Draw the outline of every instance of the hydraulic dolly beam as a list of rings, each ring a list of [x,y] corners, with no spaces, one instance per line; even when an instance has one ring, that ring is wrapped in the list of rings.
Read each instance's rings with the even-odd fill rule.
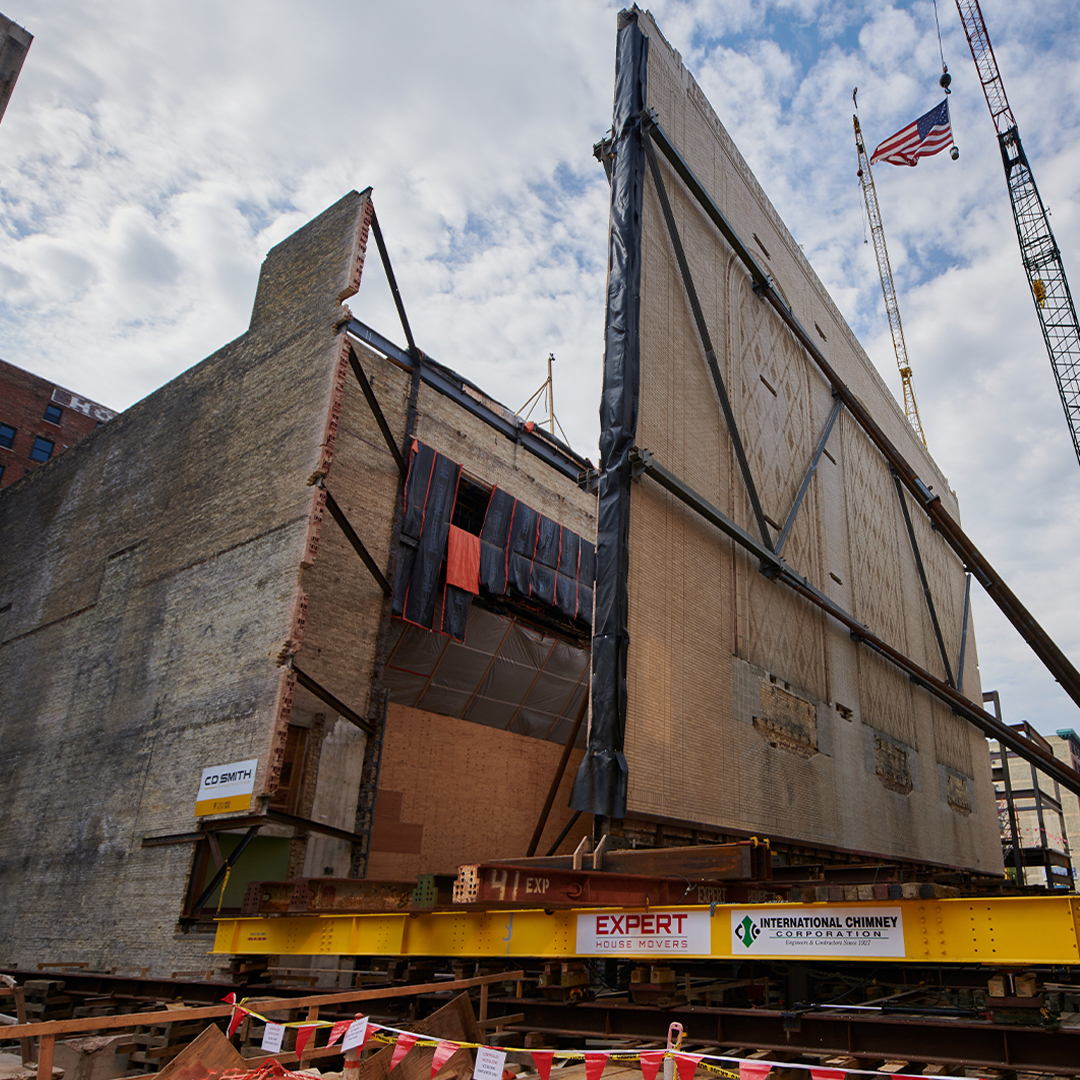
[[[1080,963],[1080,896],[1025,897],[802,904],[771,904],[552,910],[469,910],[405,915],[391,914],[220,919],[213,953],[220,954],[438,956],[561,959],[592,956],[616,957],[625,960],[667,958],[826,960],[1003,965],[1075,965]]]

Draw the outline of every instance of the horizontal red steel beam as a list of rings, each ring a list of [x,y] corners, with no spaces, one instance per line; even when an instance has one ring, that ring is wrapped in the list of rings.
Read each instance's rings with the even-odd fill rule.
[[[388,913],[429,911],[440,905],[450,905],[453,879],[450,875],[426,875],[426,881],[385,881],[369,879],[307,878],[284,881],[258,881],[249,883],[242,907],[242,915],[279,914]]]
[[[461,866],[453,897],[457,904],[518,905],[536,908],[564,908],[590,906],[613,906],[634,907],[691,904],[775,902],[787,899],[765,882],[759,884],[696,878],[692,875],[662,876],[589,870],[578,871],[529,866],[527,859],[521,867],[492,863]]]
[[[676,874],[703,880],[747,880],[771,877],[771,852],[767,845],[744,841],[727,844],[706,844],[667,848],[646,848],[603,851],[600,872],[662,876]],[[572,871],[574,855],[531,858],[491,860],[491,865],[542,867]]]

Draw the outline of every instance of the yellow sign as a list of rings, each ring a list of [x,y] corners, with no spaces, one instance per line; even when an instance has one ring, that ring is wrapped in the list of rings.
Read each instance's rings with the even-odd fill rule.
[[[195,806],[195,817],[250,809],[258,760],[253,759],[217,767],[203,769]]]
[[[251,793],[240,795],[223,798],[218,797],[207,799],[201,799],[196,802],[195,816],[204,816],[250,809],[251,803]]]

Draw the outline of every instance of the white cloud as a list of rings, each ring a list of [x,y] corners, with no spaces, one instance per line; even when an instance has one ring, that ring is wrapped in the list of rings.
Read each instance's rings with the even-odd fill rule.
[[[317,0],[299,8],[276,0],[165,4],[8,0],[4,11],[36,36],[0,131],[0,340],[4,357],[114,407],[125,407],[245,329],[264,251],[350,188],[370,185],[420,346],[515,409],[542,383],[548,352],[556,354],[556,410],[575,447],[595,457],[605,281],[606,183],[590,148],[610,124],[617,3],[556,0],[537,6],[470,0],[451,6],[420,0],[378,5]],[[922,418],[932,451],[960,496],[966,529],[1067,653],[1080,659],[1080,631],[1072,614],[1079,572],[1080,478],[1020,262],[996,139],[955,9],[940,3],[943,49],[955,82],[950,102],[960,161],[940,156],[909,170],[882,166],[875,172]],[[895,393],[899,386],[872,249],[865,245],[851,125],[851,89],[857,85],[865,137],[872,146],[940,100],[938,43],[931,3],[836,0],[658,0],[653,10]],[[1080,276],[1080,17],[1070,0],[982,2],[1007,89],[1068,268]],[[1003,689],[1006,716],[1048,728],[1079,725],[1075,710],[991,604],[975,595],[983,684]],[[373,250],[354,311],[393,338],[401,337]]]

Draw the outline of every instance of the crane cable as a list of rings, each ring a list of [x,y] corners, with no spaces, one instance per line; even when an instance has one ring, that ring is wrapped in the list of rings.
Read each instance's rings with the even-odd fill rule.
[[[947,65],[944,60],[943,49],[937,5],[937,0],[933,0],[933,6],[935,17],[935,21],[939,46],[939,53],[942,64],[942,74],[939,80],[939,84],[943,89],[946,95],[951,93],[950,87],[951,77],[948,72]]]

